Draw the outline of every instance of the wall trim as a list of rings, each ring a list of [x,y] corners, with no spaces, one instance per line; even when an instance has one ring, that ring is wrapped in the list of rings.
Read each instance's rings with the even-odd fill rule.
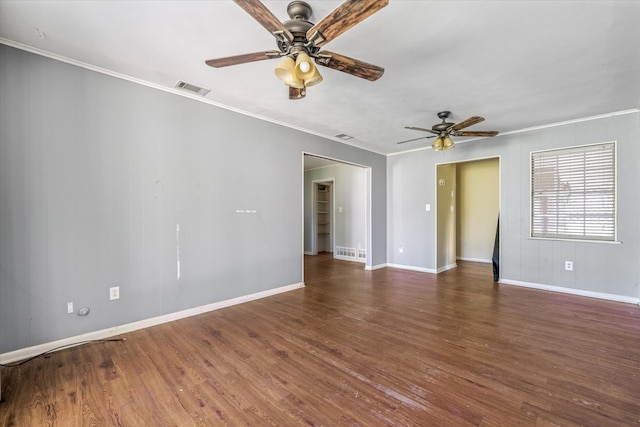
[[[455,268],[457,268],[457,263],[452,263],[454,264],[451,264],[441,267],[437,269],[437,273],[439,273]]]
[[[387,267],[388,267],[401,269],[427,273],[436,274],[439,272],[436,270],[427,268],[410,266],[406,265],[389,263],[388,262]]]
[[[536,283],[519,281],[500,278],[498,283],[510,285],[530,288],[568,294],[612,301],[633,304],[640,305],[640,298],[629,297],[627,296],[604,293],[584,290]]]
[[[458,257],[455,259],[462,261],[467,261],[474,262],[491,264],[493,260],[489,259],[476,258],[468,257]]]
[[[75,343],[91,340],[96,340],[109,338],[115,336],[193,316],[263,298],[298,289],[304,288],[305,284],[302,282],[294,284],[280,287],[209,304],[180,311],[108,328],[33,346],[5,353],[0,355],[0,363],[5,364],[15,362],[29,358],[51,350],[53,348],[64,346],[71,346]]]
[[[388,267],[388,264],[384,263],[386,264],[380,264],[372,266],[365,266],[365,270],[370,271],[371,271]]]

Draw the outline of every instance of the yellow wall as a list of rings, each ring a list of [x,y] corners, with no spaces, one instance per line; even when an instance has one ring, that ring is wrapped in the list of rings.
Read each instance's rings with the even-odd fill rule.
[[[457,207],[458,211],[457,220],[457,257],[461,259],[480,260],[491,261],[499,212],[499,158],[490,159],[467,162],[457,164]]]
[[[437,177],[438,181],[437,190],[437,243],[438,247],[437,254],[437,267],[438,271],[445,270],[454,266],[456,262],[456,213],[457,209],[456,186],[456,164],[443,164],[437,166]]]

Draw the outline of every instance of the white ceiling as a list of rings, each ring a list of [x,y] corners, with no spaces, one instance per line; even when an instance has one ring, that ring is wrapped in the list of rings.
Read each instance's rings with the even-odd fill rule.
[[[344,133],[353,136],[347,143],[385,154],[428,146],[427,138],[398,146],[396,142],[427,135],[403,126],[429,127],[438,122],[437,111],[451,110],[450,121],[457,122],[477,114],[487,119],[467,130],[497,130],[501,133],[638,108],[640,104],[640,1],[390,1],[388,6],[327,44],[323,48],[386,68],[380,80],[372,82],[319,66],[325,81],[308,89],[306,99],[289,101],[287,89],[272,72],[278,61],[262,61],[214,70],[203,62],[207,59],[277,49],[274,37],[232,1],[18,1],[0,0],[0,42],[101,69],[171,89],[178,80],[209,88],[208,101],[340,141],[335,135]],[[314,11],[311,22],[318,22],[342,2],[308,0]],[[279,20],[287,20],[287,1],[263,1]]]

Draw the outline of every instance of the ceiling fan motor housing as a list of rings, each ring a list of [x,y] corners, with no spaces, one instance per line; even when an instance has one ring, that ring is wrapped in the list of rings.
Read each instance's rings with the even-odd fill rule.
[[[432,125],[432,130],[440,133],[444,132],[449,128],[455,124],[453,123],[446,122],[446,120],[450,114],[450,112],[448,111],[442,111],[444,112],[440,112],[436,115],[441,119],[442,119],[442,123],[437,124],[433,126]]]
[[[312,14],[312,10],[311,6],[307,3],[303,1],[292,1],[287,8],[287,13],[291,19],[300,19],[305,20],[309,20]]]
[[[306,36],[308,30],[312,28],[315,24],[308,20],[312,14],[312,10],[310,5],[303,1],[292,1],[287,8],[287,13],[291,19],[283,23],[285,27],[293,36],[293,41],[283,40],[277,40],[279,50],[285,54],[296,56],[300,51],[306,50],[310,56],[314,56],[320,49],[309,43]]]

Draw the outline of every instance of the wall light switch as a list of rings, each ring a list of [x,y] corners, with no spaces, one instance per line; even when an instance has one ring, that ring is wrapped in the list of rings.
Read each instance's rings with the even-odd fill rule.
[[[431,206],[430,204],[426,204],[425,206],[425,210],[428,212],[429,211],[431,211]]]
[[[67,305],[67,313],[69,314],[74,312],[73,303],[74,302],[68,302]]]

